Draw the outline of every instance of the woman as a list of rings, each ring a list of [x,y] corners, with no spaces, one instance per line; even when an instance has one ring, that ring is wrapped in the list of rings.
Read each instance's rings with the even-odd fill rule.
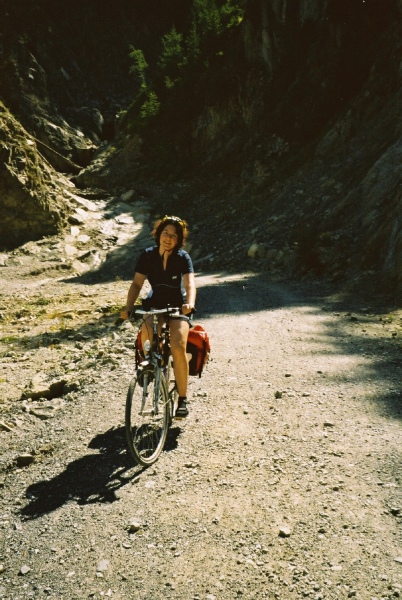
[[[134,306],[146,279],[148,279],[152,289],[147,299],[147,305],[153,308],[164,308],[168,305],[181,308],[183,315],[190,315],[195,307],[196,290],[193,265],[189,254],[182,248],[188,234],[187,223],[176,216],[166,216],[161,220],[156,222],[153,232],[157,245],[148,248],[142,252],[136,264],[134,277],[128,292],[126,306],[121,313],[121,319],[127,319]],[[178,407],[176,411],[176,417],[181,418],[188,417],[187,389],[189,369],[186,353],[187,338],[190,324],[188,318],[183,318],[170,319],[170,330],[171,350],[173,358],[175,378],[179,396]],[[142,326],[142,344],[149,338],[149,323],[145,320]]]

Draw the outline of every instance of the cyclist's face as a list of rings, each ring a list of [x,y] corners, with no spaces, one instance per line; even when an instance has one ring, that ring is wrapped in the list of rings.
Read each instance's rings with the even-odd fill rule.
[[[160,245],[163,251],[171,251],[178,243],[178,237],[176,229],[174,225],[168,224],[162,231],[160,238]]]

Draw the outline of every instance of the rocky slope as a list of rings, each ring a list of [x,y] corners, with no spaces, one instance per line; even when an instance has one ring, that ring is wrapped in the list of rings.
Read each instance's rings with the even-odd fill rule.
[[[150,189],[161,198],[155,212],[174,211],[197,223],[208,246],[213,246],[214,262],[202,265],[237,268],[245,262],[251,245],[256,269],[282,269],[288,273],[330,277],[338,287],[348,282],[399,298],[402,274],[400,141],[401,137],[400,46],[401,3],[397,0],[387,3],[302,0],[297,6],[284,1],[248,0],[242,23],[214,46],[215,55],[209,57],[209,68],[184,81],[163,104],[155,122],[139,132],[126,129],[123,121],[115,137],[117,112],[128,107],[136,91],[127,52],[130,44],[143,48],[152,71],[157,78],[158,45],[154,42],[174,24],[185,33],[189,18],[183,3],[162,12],[155,23],[153,3],[130,3],[120,0],[111,14],[106,4],[72,2],[68,7],[43,1],[0,4],[2,99],[34,139],[39,152],[59,171],[68,172],[75,185],[120,191]],[[245,242],[227,252],[227,246],[240,227]],[[18,178],[10,212],[19,200]],[[33,226],[33,237],[43,235]],[[46,184],[42,195],[50,195]]]
[[[0,102],[0,229],[1,247],[12,249],[30,240],[53,234],[60,230],[66,225],[70,207],[64,192],[65,188],[71,187],[68,180],[52,169],[39,153],[36,142]]]

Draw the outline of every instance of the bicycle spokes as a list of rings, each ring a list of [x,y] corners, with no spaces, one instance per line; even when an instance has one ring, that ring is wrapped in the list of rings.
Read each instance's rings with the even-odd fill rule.
[[[159,310],[153,309],[149,311],[139,310],[135,312],[145,318],[152,317],[152,341],[149,353],[137,368],[136,377],[131,381],[127,395],[125,420],[126,426],[126,434],[129,448],[134,458],[138,464],[145,466],[152,464],[158,457],[162,451],[166,440],[168,428],[172,421],[177,403],[178,394],[176,389],[169,340],[169,327],[165,325],[160,334],[158,329],[159,319],[163,314],[168,320],[170,315],[179,314],[178,308]]]
[[[161,453],[166,439],[169,422],[169,400],[165,382],[162,377],[157,386],[154,378],[144,374],[142,380],[142,388],[139,380],[134,379],[129,388],[126,405],[126,431],[129,448],[137,463],[141,465],[148,465],[153,463]]]

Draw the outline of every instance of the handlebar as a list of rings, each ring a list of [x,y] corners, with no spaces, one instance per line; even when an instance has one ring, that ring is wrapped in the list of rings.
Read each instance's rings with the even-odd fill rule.
[[[159,315],[183,316],[188,316],[182,314],[180,307],[167,307],[169,308],[157,309],[151,309],[147,310],[141,309],[135,309],[129,313],[129,317],[134,320],[138,319],[140,316]]]

